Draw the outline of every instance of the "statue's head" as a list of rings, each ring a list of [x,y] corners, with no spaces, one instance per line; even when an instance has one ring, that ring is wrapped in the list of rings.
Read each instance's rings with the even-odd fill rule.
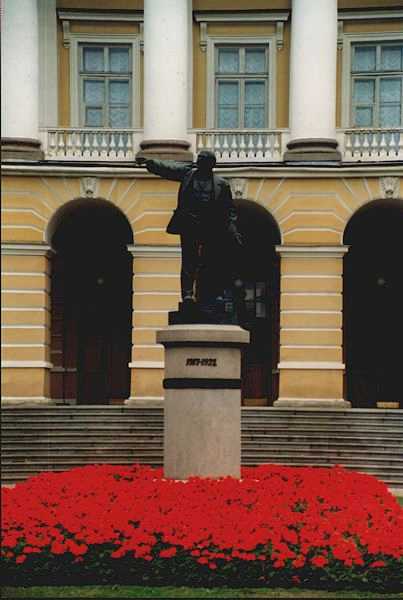
[[[215,155],[212,151],[206,150],[201,150],[197,156],[197,166],[199,170],[206,173],[211,172],[214,167],[216,163],[216,159]]]

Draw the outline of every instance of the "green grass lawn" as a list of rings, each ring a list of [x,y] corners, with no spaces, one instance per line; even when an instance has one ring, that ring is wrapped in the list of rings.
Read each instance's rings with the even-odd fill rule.
[[[106,600],[110,598],[260,598],[285,599],[290,598],[301,599],[305,598],[320,599],[334,599],[389,600],[403,598],[403,592],[394,594],[350,591],[340,591],[328,592],[320,590],[302,590],[294,588],[286,589],[277,588],[273,589],[249,588],[241,589],[219,588],[155,587],[118,586],[67,586],[63,587],[4,587],[2,597],[6,599],[17,598],[102,598]]]
[[[399,496],[401,497],[397,497],[397,499],[399,503],[399,504],[403,506],[403,496]]]

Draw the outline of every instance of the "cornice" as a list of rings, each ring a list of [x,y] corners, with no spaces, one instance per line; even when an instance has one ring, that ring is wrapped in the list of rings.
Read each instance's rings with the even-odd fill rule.
[[[216,172],[225,177],[270,178],[318,178],[368,177],[394,176],[403,177],[403,161],[398,163],[370,164],[354,163],[350,165],[334,166],[287,166],[282,163],[275,164],[257,165],[220,165],[216,168]],[[156,176],[149,173],[143,168],[138,168],[120,165],[73,165],[59,164],[55,165],[43,164],[18,164],[2,163],[2,169],[3,175],[62,177],[78,177],[87,176],[123,178],[155,178]]]

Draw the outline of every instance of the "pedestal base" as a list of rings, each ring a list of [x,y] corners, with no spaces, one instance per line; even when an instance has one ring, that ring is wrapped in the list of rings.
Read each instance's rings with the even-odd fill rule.
[[[166,478],[187,479],[192,476],[211,477],[240,476],[241,395],[240,390],[241,385],[240,372],[241,360],[240,347],[249,342],[249,333],[234,325],[189,324],[185,325],[173,325],[157,333],[157,342],[165,345],[164,416],[165,433],[164,444],[164,471]]]
[[[44,159],[44,154],[41,149],[41,143],[39,140],[18,138],[1,138],[1,160],[5,161],[8,160],[38,161]]]
[[[184,140],[145,140],[140,143],[141,150],[137,153],[136,158],[148,158],[166,160],[173,160],[183,162],[193,162],[193,153],[189,151],[190,143]]]
[[[329,139],[308,139],[299,139],[291,141],[287,144],[288,151],[284,155],[284,161],[291,163],[325,163],[338,164],[341,160],[341,155],[337,148],[338,144],[337,140]]]

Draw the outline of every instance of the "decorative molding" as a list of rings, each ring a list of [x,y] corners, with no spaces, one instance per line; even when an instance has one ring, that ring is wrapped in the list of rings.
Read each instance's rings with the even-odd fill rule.
[[[349,20],[392,20],[394,19],[399,20],[403,18],[403,10],[367,10],[363,10],[351,11],[338,11],[338,20],[348,21]]]
[[[317,361],[313,362],[293,361],[283,361],[278,364],[278,369],[314,370],[345,370],[345,364],[337,362],[333,362]]]
[[[230,12],[226,11],[216,12],[194,12],[194,20],[199,23],[200,31],[200,40],[199,45],[202,52],[206,52],[207,46],[208,30],[207,32],[208,23],[232,23],[236,22],[257,23],[268,22],[275,23],[276,29],[276,46],[278,50],[282,50],[284,45],[284,23],[289,19],[290,11],[280,12],[266,12],[238,11]]]
[[[284,46],[284,21],[277,21],[276,24],[276,45],[278,50],[282,50]]]
[[[165,365],[166,364],[162,361],[144,361],[138,360],[129,363],[129,368],[153,369],[164,369]],[[136,330],[135,326],[133,330]]]
[[[98,178],[94,177],[85,177],[80,180],[81,185],[82,195],[88,198],[94,198],[97,196],[98,184]]]
[[[43,256],[53,251],[49,245],[45,244],[20,244],[6,243],[1,245],[1,254],[6,255],[14,255],[31,256],[38,255]]]
[[[246,199],[247,179],[245,178],[232,178],[234,179],[230,179],[230,184],[232,193],[234,198],[238,200]]]
[[[349,246],[292,246],[279,245],[275,247],[276,252],[280,254],[282,258],[341,258],[349,251]]]
[[[27,361],[12,360],[8,361],[1,361],[1,368],[42,368],[51,369],[53,368],[53,364],[49,362],[45,361]]]
[[[285,22],[288,21],[290,15],[290,11],[279,11],[265,12],[248,10],[246,11],[217,11],[213,12],[195,11],[194,14],[194,18],[196,22],[207,22],[222,23],[245,22],[249,23],[254,22],[274,22],[281,21]]]
[[[207,48],[207,23],[205,22],[200,22],[200,40],[199,45],[202,52],[206,52]]]
[[[179,258],[181,255],[181,248],[178,246],[144,246],[128,245],[127,248],[129,252],[133,255],[133,258]]]
[[[62,20],[63,38],[63,47],[69,49],[70,47],[71,40],[70,27],[70,21],[66,20]]]
[[[140,64],[140,32],[134,32],[133,34],[107,33],[78,33],[74,32],[69,34],[70,61],[70,95],[71,127],[81,127],[80,118],[80,104],[79,75],[80,71],[79,60],[79,44],[86,43],[113,44],[113,43],[130,45],[132,54],[132,87],[131,91],[132,101],[132,129],[136,129],[140,121],[140,101],[141,95]]]
[[[336,166],[328,165],[321,167],[297,165],[293,166],[264,163],[260,166],[241,163],[237,165],[220,165],[216,167],[215,172],[226,178],[237,177],[245,177],[253,179],[259,179],[266,177],[322,179],[329,176],[336,179],[348,177],[357,178],[368,177],[372,178],[376,177],[389,176],[392,172],[400,176],[403,168],[399,165],[384,162],[375,164],[356,163],[346,166]],[[89,166],[82,163],[76,164],[67,164],[63,163],[53,164],[2,164],[2,171],[11,175],[47,177],[56,177],[61,176],[72,177],[91,176],[125,178],[152,179],[157,177],[147,172],[145,168],[132,169],[134,167],[121,166],[114,164],[108,164],[96,166]]]
[[[142,23],[139,23],[139,44],[140,50],[143,54],[144,50],[144,22],[140,22]]]
[[[342,50],[343,49],[344,35],[344,24],[342,20],[338,20],[337,29],[337,46],[338,50]]]
[[[144,18],[143,15],[143,11],[98,11],[58,9],[58,16],[60,20],[75,21],[104,21],[108,22],[113,21],[143,22]]]
[[[321,408],[336,409],[347,409],[351,408],[351,403],[343,399],[315,398],[300,398],[284,397],[274,401],[273,406],[277,408],[289,408],[296,409],[294,408],[313,409]]]
[[[352,44],[360,42],[366,42],[379,43],[393,41],[403,41],[403,34],[400,29],[399,31],[357,32],[347,33],[343,31],[342,46],[342,62],[341,85],[341,121],[342,129],[346,129],[352,126],[351,103],[352,92],[351,87],[351,64]],[[339,14],[339,19],[342,17]],[[401,12],[403,17],[403,10]]]
[[[206,88],[207,128],[211,129],[215,128],[216,115],[215,108],[215,46],[222,44],[244,45],[253,44],[257,44],[267,46],[269,55],[269,69],[267,89],[267,104],[268,108],[266,118],[267,120],[266,127],[273,130],[276,126],[276,92],[275,84],[277,77],[276,46],[277,42],[275,34],[270,33],[265,36],[259,35],[207,35],[206,80]]]
[[[398,177],[380,177],[380,186],[382,193],[382,197],[386,199],[395,198],[399,198],[400,178]]]

